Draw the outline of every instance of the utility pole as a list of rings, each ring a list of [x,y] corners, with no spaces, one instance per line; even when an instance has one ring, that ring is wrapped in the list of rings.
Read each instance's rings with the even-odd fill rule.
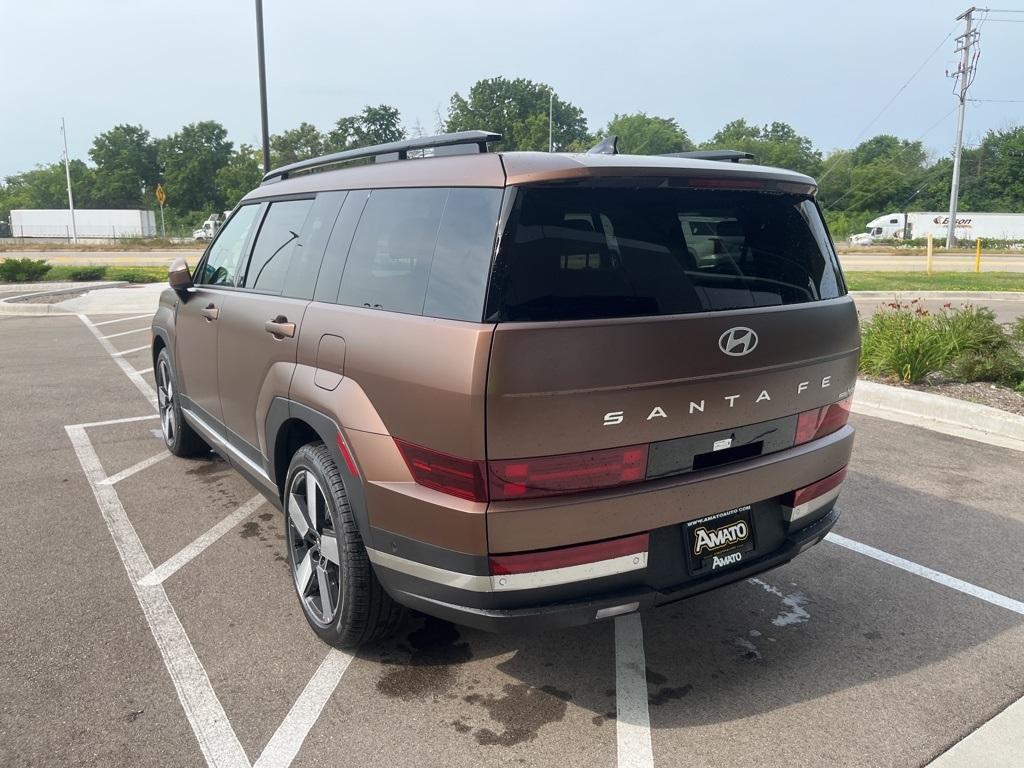
[[[553,89],[549,93],[549,153],[553,152]]]
[[[959,81],[959,105],[954,157],[954,164],[951,188],[949,217],[946,242],[946,247],[950,248],[954,245],[960,180],[962,145],[966,98],[968,90],[972,82],[975,66],[971,60],[971,48],[978,41],[979,33],[972,26],[973,20],[972,15],[977,10],[988,10],[971,7],[955,19],[965,21],[965,33],[955,39],[958,45],[956,51],[962,54],[960,66],[952,76]]]
[[[64,156],[68,197],[71,222],[72,242],[77,244],[77,232],[71,182],[69,159],[66,136],[65,121],[63,117],[61,119],[61,130],[64,148]]]
[[[266,91],[266,73],[264,48],[263,9],[262,0],[255,0],[257,41],[261,119],[263,164],[264,174],[270,171],[270,148],[268,128],[267,96]]]

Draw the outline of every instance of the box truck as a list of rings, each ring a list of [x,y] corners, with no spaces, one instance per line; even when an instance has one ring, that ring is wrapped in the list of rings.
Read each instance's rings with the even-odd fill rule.
[[[154,212],[146,210],[120,209],[77,209],[75,213],[74,229],[79,239],[107,239],[155,237],[157,233]],[[11,211],[11,236],[17,238],[72,238],[71,212],[67,209],[15,209]]]
[[[949,220],[948,212],[897,212],[883,215],[868,222],[865,231],[851,236],[850,242],[855,245],[867,245],[883,240],[924,238],[931,233],[935,239],[944,239],[947,235]],[[972,240],[979,238],[1006,240],[1024,240],[1024,213],[991,213],[959,212],[956,219],[955,236],[957,240]]]

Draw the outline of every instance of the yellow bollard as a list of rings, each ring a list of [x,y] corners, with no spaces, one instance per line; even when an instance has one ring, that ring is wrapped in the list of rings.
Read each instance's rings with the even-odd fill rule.
[[[933,270],[933,236],[929,232],[927,240],[927,275],[931,277]]]
[[[980,273],[981,257],[981,239],[977,237],[976,242],[975,267],[975,273]]]

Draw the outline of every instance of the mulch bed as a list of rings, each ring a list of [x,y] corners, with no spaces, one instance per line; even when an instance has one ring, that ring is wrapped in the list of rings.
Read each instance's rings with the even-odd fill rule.
[[[96,286],[91,286],[86,288],[74,289],[58,293],[51,293],[33,296],[27,296],[11,300],[7,303],[14,304],[52,304],[80,296],[88,291],[93,290]]]

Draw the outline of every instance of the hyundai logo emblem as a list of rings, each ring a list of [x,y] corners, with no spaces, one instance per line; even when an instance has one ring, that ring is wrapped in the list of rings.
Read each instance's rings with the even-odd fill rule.
[[[732,328],[723,333],[719,339],[719,347],[724,354],[737,357],[746,355],[754,350],[758,343],[758,335],[753,329],[741,326]]]

